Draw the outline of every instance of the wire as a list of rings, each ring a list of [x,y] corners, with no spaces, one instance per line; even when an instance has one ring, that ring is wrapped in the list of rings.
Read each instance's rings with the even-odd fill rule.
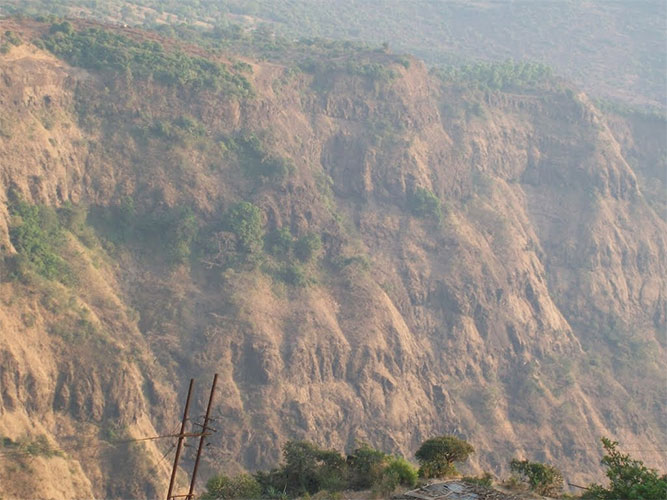
[[[158,462],[156,466],[159,468],[166,459],[169,454],[171,454],[172,450],[173,452],[177,446],[178,445],[174,443],[162,456],[160,460]]]
[[[108,446],[114,446],[118,444],[126,444],[136,442],[141,442],[180,437],[181,435],[177,433],[139,438],[111,441],[109,441],[92,445],[81,445],[66,447],[60,447],[55,453],[61,452],[80,451],[78,450],[101,448]],[[0,457],[25,456],[37,455],[39,453],[29,452],[28,450],[14,449],[0,452]],[[201,436],[201,433],[184,433],[183,436],[188,437],[197,437]],[[69,439],[76,436],[69,436],[61,439]]]

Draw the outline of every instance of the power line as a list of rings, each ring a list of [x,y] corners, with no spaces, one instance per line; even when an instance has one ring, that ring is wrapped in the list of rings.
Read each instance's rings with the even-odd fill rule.
[[[172,451],[174,451],[177,445],[178,444],[172,444],[172,446],[164,453],[159,461],[158,460],[157,467],[161,466],[164,461],[166,460],[167,456],[171,454]]]
[[[147,437],[120,440],[108,441],[91,445],[80,445],[60,447],[54,452],[65,452],[78,451],[88,449],[105,448],[103,447],[114,446],[120,444],[127,444],[137,442],[141,442],[172,438],[201,437],[201,433],[197,432],[198,433],[188,433],[178,434],[174,433]],[[4,456],[27,455],[34,456],[40,454],[23,449],[14,449],[0,452],[0,457]],[[76,436],[59,437],[55,437],[55,439],[69,439]]]

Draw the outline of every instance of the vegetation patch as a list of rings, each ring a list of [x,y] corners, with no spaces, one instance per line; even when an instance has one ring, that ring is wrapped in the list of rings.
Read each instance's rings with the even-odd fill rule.
[[[12,259],[17,277],[26,277],[26,273],[33,272],[47,279],[60,281],[67,284],[73,283],[75,278],[66,262],[59,254],[59,250],[64,243],[64,233],[62,224],[55,209],[49,207],[29,204],[15,194],[10,194],[9,212],[11,216],[9,231],[10,240],[17,252],[16,256]]]
[[[309,265],[316,262],[322,247],[321,237],[315,233],[308,233],[296,239],[287,228],[283,227],[268,234],[265,239],[264,247],[268,253],[278,264],[267,262],[264,268],[267,272],[285,283],[296,286],[304,286],[313,281],[308,272]]]
[[[242,97],[249,97],[253,92],[249,81],[242,75],[232,72],[224,65],[199,56],[193,56],[180,51],[169,51],[156,41],[137,41],[126,36],[101,29],[93,28],[77,31],[69,21],[52,24],[49,34],[43,40],[46,48],[73,65],[97,71],[109,71],[143,79],[151,79],[167,86],[185,87],[196,90],[206,89]]]
[[[433,70],[433,73],[445,83],[454,84],[485,90],[505,90],[532,89],[544,86],[553,81],[553,70],[547,65],[540,63],[524,61],[518,62],[511,60],[506,60],[502,62],[478,62],[470,64],[444,66]]]
[[[412,214],[418,217],[425,218],[433,218],[440,222],[443,217],[442,204],[439,198],[434,193],[427,189],[419,187],[409,194],[408,201],[408,206]]]
[[[245,498],[294,498],[315,495],[319,498],[335,497],[342,491],[348,489],[371,489],[385,496],[392,493],[398,486],[413,487],[417,480],[417,472],[415,467],[404,459],[392,456],[363,444],[346,457],[334,450],[323,449],[312,443],[305,441],[291,441],[286,443],[283,449],[283,465],[268,471],[258,471],[254,475],[242,474],[232,477],[221,474],[210,479],[207,484],[207,492],[201,497],[206,500]]]
[[[510,470],[518,476],[519,480],[527,484],[532,491],[544,496],[555,497],[559,496],[562,492],[564,484],[562,473],[554,466],[526,460],[513,459],[510,463]]]
[[[272,182],[281,183],[296,170],[294,163],[290,160],[274,154],[270,153],[259,136],[253,133],[246,133],[233,138],[228,138],[224,141],[225,149],[235,154],[245,174],[252,179],[256,179],[262,182]]]
[[[127,245],[150,252],[152,256],[161,255],[169,264],[174,265],[186,262],[190,257],[199,228],[199,223],[192,210],[188,207],[179,206],[171,207],[159,207],[143,211],[137,210],[133,199],[125,196],[118,205],[107,207],[92,207],[90,216],[93,224],[96,228],[107,240],[107,247],[112,249],[117,244]]]
[[[478,476],[464,476],[462,480],[467,483],[474,484],[488,488],[491,488],[493,484],[493,476],[490,472],[485,472]]]
[[[15,452],[17,456],[22,455],[26,455],[32,457],[41,457],[50,458],[56,456],[65,456],[62,452],[52,447],[48,439],[45,435],[41,434],[34,437],[24,436],[15,441],[8,437],[4,436],[0,436],[0,448],[10,456]]]
[[[233,233],[236,237],[236,246],[237,250],[246,254],[257,254],[261,252],[263,247],[263,242],[262,240],[264,233],[262,218],[260,208],[249,202],[243,201],[234,205],[225,213],[224,224],[225,229]]]
[[[8,30],[4,32],[4,34],[0,35],[0,54],[4,54],[8,53],[12,46],[18,46],[22,44],[21,38],[15,33],[9,30]]]

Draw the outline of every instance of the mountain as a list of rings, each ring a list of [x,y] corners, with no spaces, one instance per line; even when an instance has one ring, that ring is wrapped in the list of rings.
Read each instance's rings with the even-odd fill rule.
[[[612,436],[649,465],[664,469],[665,353],[665,119],[650,114],[612,114],[596,108],[586,94],[530,65],[508,63],[455,74],[434,74],[415,58],[333,42],[295,42],[275,57],[258,60],[230,51],[218,52],[130,27],[112,27],[85,21],[50,23],[2,19],[0,98],[0,244],[2,259],[0,291],[0,388],[1,480],[7,498],[151,498],[165,495],[172,441],[128,441],[177,431],[189,378],[197,378],[193,415],[201,414],[213,372],[222,377],[214,411],[217,431],[204,455],[203,478],[216,471],[273,466],[286,439],[308,439],[343,451],[359,440],[410,458],[423,439],[451,432],[473,443],[477,452],[469,468],[504,475],[513,456],[554,463],[575,483],[599,477],[599,435]],[[503,85],[491,85],[483,70],[503,76]],[[182,464],[189,468],[194,456],[190,447]]]

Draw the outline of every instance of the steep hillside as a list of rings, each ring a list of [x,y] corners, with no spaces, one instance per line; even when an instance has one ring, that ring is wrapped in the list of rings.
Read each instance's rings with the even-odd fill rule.
[[[207,470],[266,467],[278,462],[280,445],[289,438],[305,438],[343,450],[359,440],[411,457],[421,441],[437,433],[452,432],[471,441],[478,451],[471,468],[503,475],[512,456],[555,463],[576,483],[599,475],[597,437],[613,436],[650,465],[665,468],[664,455],[654,453],[664,441],[666,291],[664,203],[655,187],[664,145],[642,118],[604,117],[583,94],[548,80],[499,92],[431,76],[420,61],[355,48],[317,64],[301,59],[290,65],[217,56],[128,28],[111,34],[82,25],[1,21],[0,32],[18,36],[0,56],[0,239],[3,257],[0,290],[0,434],[7,437],[0,457],[0,477],[5,497],[151,498],[165,493],[171,442],[128,443],[123,440],[174,432],[189,377],[198,378],[197,416],[213,371],[223,377],[214,413],[217,431],[205,456]]]

